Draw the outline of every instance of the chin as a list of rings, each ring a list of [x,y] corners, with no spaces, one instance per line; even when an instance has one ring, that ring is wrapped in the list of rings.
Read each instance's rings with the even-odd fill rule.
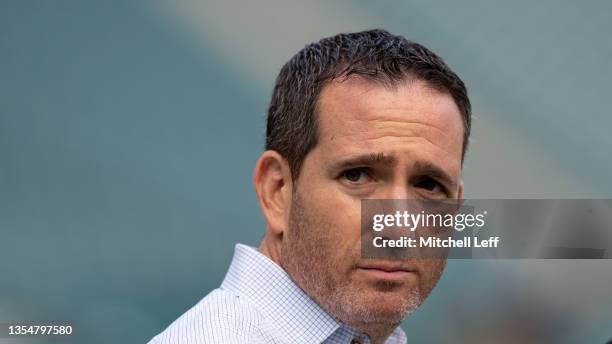
[[[358,322],[377,323],[387,323],[398,324],[408,315],[416,310],[422,302],[422,298],[417,287],[409,290],[402,289],[398,289],[391,291],[372,290],[364,294],[351,305],[347,305],[349,309],[347,313],[355,315],[354,319]]]

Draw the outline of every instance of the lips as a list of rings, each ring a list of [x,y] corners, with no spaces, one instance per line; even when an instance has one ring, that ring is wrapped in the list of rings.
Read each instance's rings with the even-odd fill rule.
[[[401,264],[389,262],[380,262],[378,263],[370,263],[362,264],[358,265],[358,269],[362,271],[368,275],[368,276],[376,279],[393,280],[405,279],[416,274],[416,269]]]
[[[415,272],[415,269],[401,264],[392,263],[388,262],[381,262],[379,263],[372,263],[360,264],[358,267],[362,269],[372,269],[381,270],[387,272],[403,271],[406,272]]]

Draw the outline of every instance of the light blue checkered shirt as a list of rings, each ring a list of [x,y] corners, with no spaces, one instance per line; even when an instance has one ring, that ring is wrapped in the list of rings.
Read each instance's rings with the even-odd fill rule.
[[[274,262],[254,248],[237,243],[232,263],[220,288],[214,290],[174,322],[164,331],[152,339],[150,343],[158,344],[167,343],[334,343],[350,343],[355,339],[362,343],[370,343],[367,337],[336,321],[291,280],[288,274]],[[402,329],[398,327],[387,340],[385,344],[406,343],[406,336]]]

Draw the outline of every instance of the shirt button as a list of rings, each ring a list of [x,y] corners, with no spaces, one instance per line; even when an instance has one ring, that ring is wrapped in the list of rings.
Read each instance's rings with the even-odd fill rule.
[[[350,343],[353,344],[363,344],[363,343],[360,339],[356,338],[352,339]]]

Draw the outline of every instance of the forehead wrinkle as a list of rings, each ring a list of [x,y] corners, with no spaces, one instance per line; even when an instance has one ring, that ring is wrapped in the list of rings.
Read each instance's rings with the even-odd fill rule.
[[[451,137],[455,135],[448,135],[455,133],[458,140],[462,141],[463,127],[459,114],[451,114],[440,111],[431,111],[431,109],[406,109],[402,107],[392,107],[365,109],[351,107],[342,112],[350,117],[341,122],[340,131],[349,131],[352,129],[357,129],[362,132],[380,129],[380,127],[393,129],[395,126],[398,130],[407,129],[411,132],[417,131],[418,129],[410,127],[411,125],[426,129],[434,130],[443,137]],[[339,118],[330,113],[327,117],[328,123],[335,123],[340,124],[341,111]],[[450,118],[455,115],[457,115],[456,121]]]
[[[403,130],[407,129],[411,132],[420,131],[419,129],[409,127],[412,126],[424,127],[426,129],[434,130],[447,137],[448,136],[448,131],[441,128],[447,126],[439,126],[423,121],[403,119],[399,118],[395,119],[375,118],[369,119],[359,118],[355,116],[343,122],[341,127],[345,133],[340,136],[349,136],[354,133],[350,133],[351,129],[356,129],[355,132],[371,132],[375,130],[388,129]],[[328,132],[326,126],[322,126],[322,134],[327,134]],[[334,118],[330,118],[331,122],[335,120]],[[337,129],[334,133],[338,133]],[[349,134],[345,132],[349,130]],[[335,137],[340,135],[332,135]]]
[[[461,119],[461,112],[455,101],[449,93],[432,90],[425,85],[422,87],[415,87],[411,86],[403,87],[399,87],[394,90],[390,90],[385,88],[372,88],[364,90],[355,90],[353,94],[341,92],[340,90],[335,90],[332,99],[340,97],[345,100],[347,105],[362,109],[366,112],[376,113],[381,108],[386,111],[395,112],[399,111],[401,117],[407,111],[421,115],[423,112],[435,115],[441,115],[456,112]],[[384,103],[372,102],[371,99],[379,99]],[[440,111],[431,111],[432,108]]]
[[[383,128],[374,128],[363,125],[358,125],[345,124],[344,128],[351,127],[362,127],[357,130],[341,130],[330,137],[332,141],[338,139],[345,139],[349,141],[373,141],[385,138],[408,139],[422,139],[439,149],[450,155],[461,154],[460,150],[454,151],[455,144],[452,143],[452,140],[446,140],[442,141],[431,138],[431,136],[436,136],[439,134],[447,138],[450,136],[447,132],[433,125],[416,122],[403,122],[406,126],[416,125],[430,130],[419,129],[411,127],[395,128],[391,125]],[[394,121],[388,121],[376,119],[370,122],[385,123],[391,123]],[[348,122],[359,122],[364,123],[364,120],[354,120]],[[461,147],[460,143],[457,143],[457,147]],[[350,140],[355,137],[359,140]],[[363,139],[359,139],[360,135]]]
[[[429,145],[451,156],[461,156],[460,148],[456,151],[453,150],[454,145],[443,145],[420,133],[415,133],[413,132],[408,135],[404,132],[400,134],[391,129],[373,131],[369,129],[357,131],[334,133],[323,141],[327,144],[329,144],[336,147],[336,148],[342,155],[346,153],[347,149],[350,152],[354,146],[369,147],[376,147],[379,140],[387,138],[395,139],[403,141],[410,141],[415,142],[419,140],[423,140]]]
[[[327,156],[327,159],[334,160],[349,156],[359,155],[363,152],[365,153],[373,151],[383,153],[387,156],[392,156],[396,158],[408,155],[420,159],[425,159],[417,153],[424,151],[422,147],[416,148],[412,146],[421,140],[427,142],[428,146],[433,148],[438,151],[432,154],[439,156],[449,155],[449,158],[443,159],[450,163],[450,170],[455,170],[455,167],[460,166],[460,151],[454,152],[444,148],[438,145],[434,142],[422,136],[398,136],[386,134],[381,135],[369,137],[364,140],[360,140],[362,144],[358,145],[347,145],[342,142],[329,142],[329,144],[334,145],[336,149],[335,153]],[[390,151],[384,148],[381,150],[378,144],[371,142],[388,137],[401,139],[405,141],[409,140],[408,145],[404,146],[398,150],[396,147]],[[344,135],[349,142],[356,142],[347,137],[354,135]],[[457,157],[456,159],[451,157]]]
[[[450,123],[444,123],[449,121],[454,122],[449,115],[457,115],[456,119],[462,127],[461,114],[454,100],[450,95],[430,89],[427,84],[413,83],[405,83],[399,84],[391,90],[386,87],[368,82],[352,82],[342,83],[334,82],[325,86],[318,101],[318,110],[319,120],[324,121],[326,119],[333,122],[338,119],[334,114],[338,114],[342,117],[348,115],[348,120],[357,120],[366,121],[378,119],[401,122],[418,121],[419,117],[424,122],[439,122],[440,129],[450,129]]]
[[[401,135],[395,135],[387,133],[385,133],[378,135],[374,135],[366,139],[371,140],[377,140],[385,138],[394,138],[414,141],[423,140],[432,146],[450,155],[454,155],[461,152],[453,152],[450,148],[446,148],[436,143],[430,139],[424,136],[418,135],[411,136]]]
[[[365,138],[371,140],[376,140],[388,137],[393,137],[399,139],[405,138],[416,139],[422,139],[450,154],[459,153],[454,151],[455,146],[461,147],[460,142],[454,142],[453,136],[435,126],[416,122],[400,128],[398,128],[391,126],[380,127],[373,130],[364,131]],[[414,128],[413,125],[416,125],[420,127],[425,127],[424,129]],[[461,140],[458,136],[457,139]]]
[[[393,122],[410,124],[411,123],[426,125],[442,130],[449,130],[455,128],[457,123],[462,127],[461,115],[453,102],[447,105],[447,101],[437,100],[434,105],[430,104],[425,106],[418,101],[412,102],[409,104],[386,104],[382,107],[367,107],[353,113],[354,118],[368,122]]]
[[[320,139],[334,146],[337,151],[350,152],[357,146],[375,148],[379,145],[379,139],[389,138],[406,139],[415,142],[420,139],[433,149],[435,155],[446,155],[445,160],[460,160],[464,129],[460,114],[453,99],[448,99],[448,95],[415,84],[409,85],[401,85],[393,90],[369,83],[357,83],[347,82],[327,85],[320,96],[319,120],[321,125],[319,129]]]
[[[388,127],[392,126],[395,123],[399,124],[400,126],[413,125],[425,127],[437,131],[444,136],[449,136],[447,131],[444,130],[435,125],[430,124],[422,122],[423,121],[407,120],[383,119],[378,119],[370,119],[366,121],[375,125],[380,124],[380,125],[389,124]],[[379,127],[374,129],[380,129]]]

